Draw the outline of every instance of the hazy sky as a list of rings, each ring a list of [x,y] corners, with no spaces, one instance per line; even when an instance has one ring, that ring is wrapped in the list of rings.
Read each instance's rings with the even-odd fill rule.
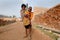
[[[19,12],[21,8],[20,7],[22,3],[26,3],[24,4],[28,3],[29,5],[30,6],[35,7],[33,6],[43,7],[50,8],[60,3],[60,0],[0,0],[0,14],[5,15],[11,16],[14,15],[18,17],[20,17],[20,13]]]

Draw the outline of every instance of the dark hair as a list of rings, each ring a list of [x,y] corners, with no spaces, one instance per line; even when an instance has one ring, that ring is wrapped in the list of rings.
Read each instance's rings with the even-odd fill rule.
[[[21,6],[22,9],[23,6],[26,7],[25,3],[24,5],[23,3]]]
[[[32,8],[30,5],[29,8]]]

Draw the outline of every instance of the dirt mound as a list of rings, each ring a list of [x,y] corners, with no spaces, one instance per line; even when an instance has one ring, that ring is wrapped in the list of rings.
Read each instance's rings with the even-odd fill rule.
[[[8,20],[9,21],[2,19],[0,19],[0,26],[3,26],[9,24],[16,22],[15,20],[10,20],[12,21]]]
[[[46,12],[42,15],[36,15],[35,20],[38,24],[40,24],[51,27],[52,28],[59,29],[60,31],[60,4],[56,6],[52,8],[51,8]]]
[[[34,13],[35,15],[40,14],[40,15],[45,13],[48,9],[43,7],[34,7]]]

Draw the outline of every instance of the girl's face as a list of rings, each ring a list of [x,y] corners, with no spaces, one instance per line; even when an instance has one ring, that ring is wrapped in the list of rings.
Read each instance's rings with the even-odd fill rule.
[[[24,11],[26,7],[24,6],[22,8]]]
[[[30,11],[31,13],[32,9],[30,6],[28,10],[29,11]]]

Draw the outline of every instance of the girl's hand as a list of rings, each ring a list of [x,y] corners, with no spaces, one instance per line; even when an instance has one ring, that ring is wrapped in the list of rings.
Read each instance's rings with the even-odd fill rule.
[[[28,14],[27,14],[23,16],[27,17],[25,18],[29,18]]]

